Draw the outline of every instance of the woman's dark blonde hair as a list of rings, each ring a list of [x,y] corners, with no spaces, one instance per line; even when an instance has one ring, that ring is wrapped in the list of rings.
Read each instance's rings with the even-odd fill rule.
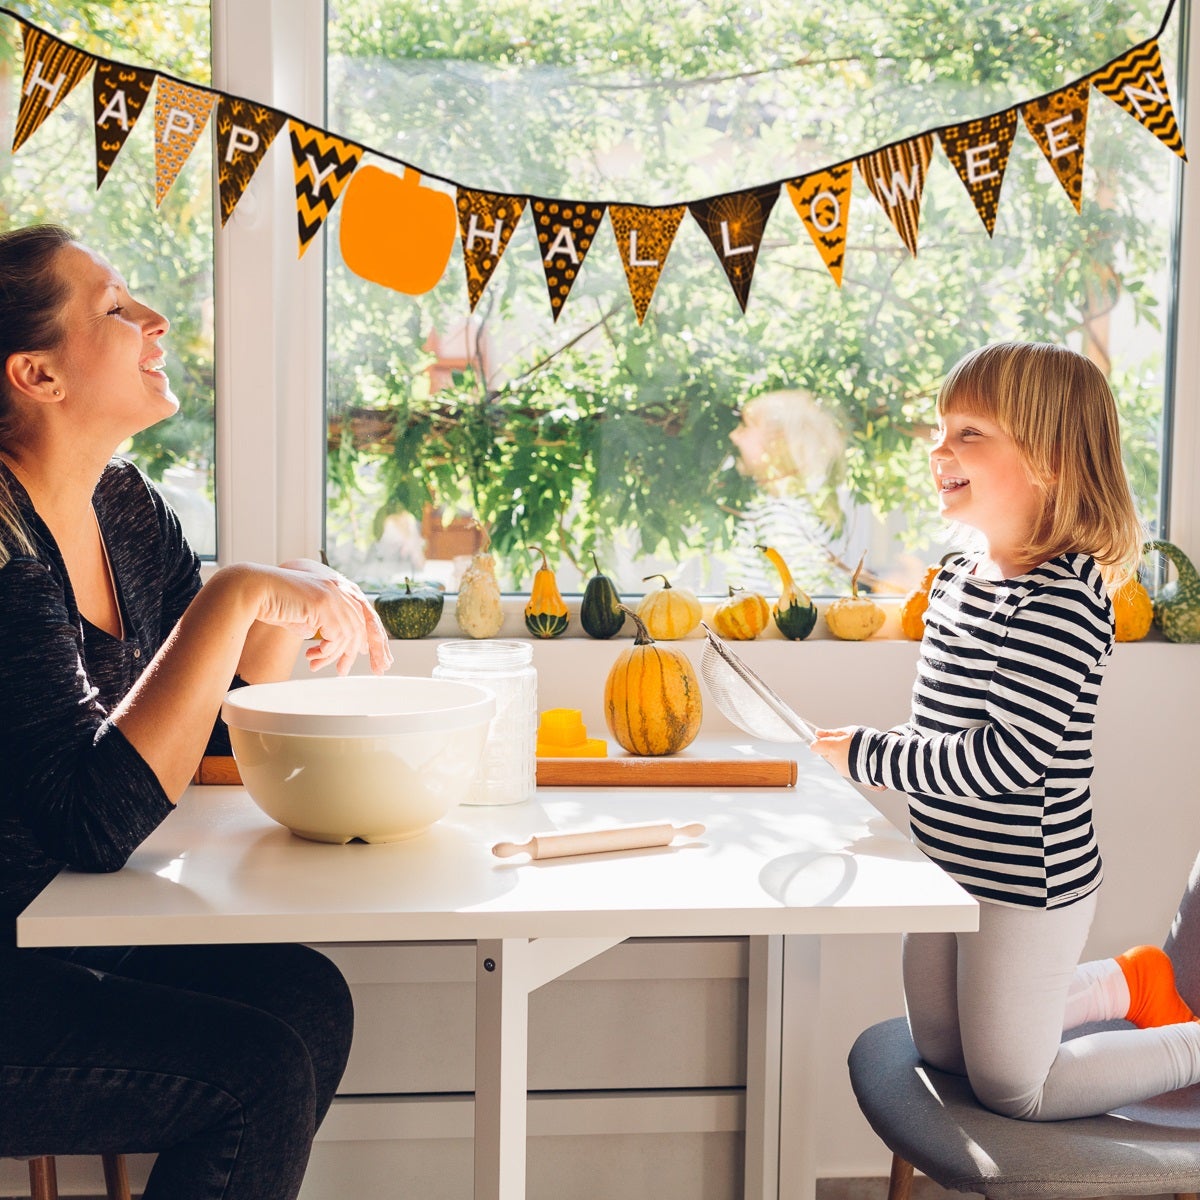
[[[1044,498],[1039,519],[1024,548],[1028,561],[1041,563],[1066,552],[1086,552],[1096,559],[1110,587],[1120,585],[1136,568],[1145,534],[1136,512],[1123,462],[1116,404],[1104,374],[1090,359],[1064,347],[1039,343],[995,343],[973,352],[957,364],[944,379],[937,401],[938,415],[966,411],[994,421],[1014,440],[1032,480],[1042,489]]]
[[[57,270],[57,257],[64,247],[77,243],[73,234],[60,226],[45,224],[0,233],[0,365],[6,365],[12,354],[56,350],[63,336],[61,321],[70,283]],[[0,478],[0,566],[7,562],[12,552],[33,553],[31,541],[8,487]],[[12,446],[19,430],[19,419],[5,375],[0,383],[0,451]]]

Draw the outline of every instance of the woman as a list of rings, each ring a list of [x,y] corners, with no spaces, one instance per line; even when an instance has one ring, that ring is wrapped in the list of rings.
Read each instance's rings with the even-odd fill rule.
[[[111,456],[128,437],[176,412],[161,343],[170,323],[133,298],[114,268],[59,227],[39,226],[0,234],[0,620],[4,649],[0,662],[0,1032],[0,1154],[158,1152],[144,1196],[183,1200],[293,1197],[299,1190],[312,1139],[332,1099],[348,1053],[353,1015],[345,983],[327,959],[303,947],[170,947],[76,951],[17,950],[14,918],[60,869],[115,871],[178,802],[213,734],[222,698],[232,683],[288,678],[302,638],[319,638],[306,652],[313,669],[331,663],[344,673],[362,651],[376,672],[391,665],[387,641],[369,603],[353,585],[318,563],[226,566],[201,587],[197,562],[171,510],[136,468]]]

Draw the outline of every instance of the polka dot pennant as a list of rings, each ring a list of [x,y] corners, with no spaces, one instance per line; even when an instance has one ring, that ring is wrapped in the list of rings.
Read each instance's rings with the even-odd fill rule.
[[[554,320],[558,318],[603,219],[606,206],[599,203],[557,199],[531,198],[529,203],[534,222]]]

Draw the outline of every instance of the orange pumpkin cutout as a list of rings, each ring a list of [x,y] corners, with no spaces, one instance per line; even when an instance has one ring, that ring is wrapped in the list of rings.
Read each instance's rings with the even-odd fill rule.
[[[372,165],[363,165],[354,173],[343,197],[340,232],[340,250],[346,266],[360,277],[409,295],[420,295],[434,288],[444,273],[459,231],[455,200],[447,193],[420,185],[421,173],[407,166],[402,177]]]

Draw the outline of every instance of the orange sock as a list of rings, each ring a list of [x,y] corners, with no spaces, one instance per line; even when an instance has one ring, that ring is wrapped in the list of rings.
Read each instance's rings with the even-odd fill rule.
[[[1126,980],[1130,996],[1130,1006],[1127,1018],[1142,1029],[1197,1020],[1176,989],[1173,967],[1167,954],[1159,947],[1144,945],[1130,949],[1115,959]]]

